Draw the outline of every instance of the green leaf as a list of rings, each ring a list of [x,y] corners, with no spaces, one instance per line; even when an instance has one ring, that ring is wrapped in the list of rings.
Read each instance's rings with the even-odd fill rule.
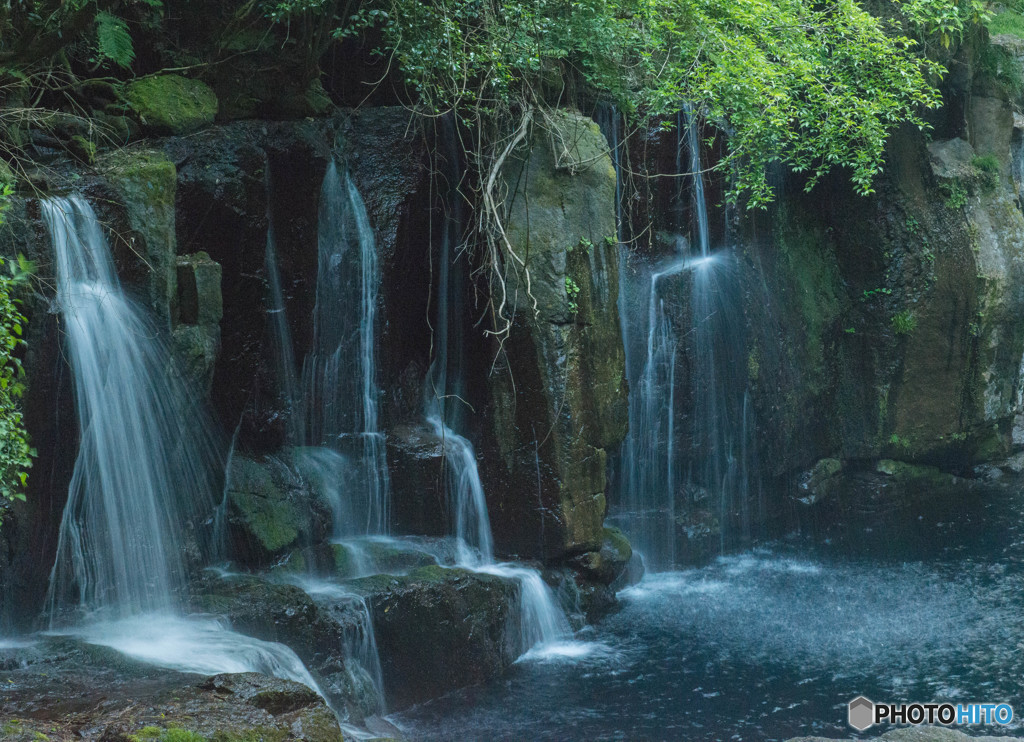
[[[128,68],[134,59],[135,53],[127,24],[124,20],[104,11],[97,13],[96,20],[97,49],[100,56],[122,67]]]

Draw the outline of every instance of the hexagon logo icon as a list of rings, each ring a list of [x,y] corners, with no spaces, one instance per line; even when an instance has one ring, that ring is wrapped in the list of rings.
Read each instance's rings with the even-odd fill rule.
[[[848,707],[848,722],[850,726],[859,731],[863,731],[873,725],[874,711],[874,703],[870,700],[863,696],[859,696],[849,702]]]

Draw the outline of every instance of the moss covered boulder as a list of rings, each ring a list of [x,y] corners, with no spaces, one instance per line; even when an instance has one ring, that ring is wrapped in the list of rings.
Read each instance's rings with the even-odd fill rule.
[[[234,551],[245,563],[256,566],[268,565],[292,549],[324,542],[330,534],[331,516],[327,508],[306,482],[301,479],[282,461],[274,459],[256,460],[237,455],[233,457],[227,485],[228,521],[228,534]]]
[[[318,590],[312,595],[297,585],[249,575],[233,575],[223,578],[210,577],[196,584],[192,602],[194,611],[226,617],[234,630],[265,641],[282,643],[293,649],[317,680],[321,689],[336,708],[357,723],[380,710],[376,692],[366,670],[349,651],[361,641],[367,620],[365,608],[356,596],[340,588]]]
[[[165,74],[146,77],[126,84],[123,94],[145,128],[160,134],[178,134],[191,132],[212,124],[219,108],[217,96],[209,86],[200,81],[173,74]]]
[[[604,538],[603,521],[606,510],[606,461],[625,436],[627,424],[627,387],[617,307],[618,287],[615,190],[616,176],[606,141],[592,120],[571,111],[560,111],[535,123],[530,144],[511,158],[503,171],[508,215],[505,225],[511,249],[523,260],[529,272],[510,268],[507,288],[513,322],[507,340],[495,351],[497,359],[489,380],[492,399],[494,454],[483,456],[496,540],[503,550],[550,561],[585,552],[600,552]]]

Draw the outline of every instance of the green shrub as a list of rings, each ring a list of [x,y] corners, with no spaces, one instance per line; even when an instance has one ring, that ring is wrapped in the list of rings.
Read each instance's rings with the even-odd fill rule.
[[[0,517],[3,505],[13,500],[25,500],[23,490],[35,451],[30,447],[27,433],[24,426],[20,401],[25,391],[24,371],[18,350],[26,344],[22,338],[26,320],[21,310],[21,302],[16,296],[19,287],[26,282],[31,270],[31,264],[21,256],[16,260],[0,260]],[[8,184],[0,189],[0,224],[8,206],[12,188]]]
[[[993,17],[987,24],[989,30],[991,34],[996,35],[1009,34],[1024,39],[1024,16],[1014,10],[1008,10]]]

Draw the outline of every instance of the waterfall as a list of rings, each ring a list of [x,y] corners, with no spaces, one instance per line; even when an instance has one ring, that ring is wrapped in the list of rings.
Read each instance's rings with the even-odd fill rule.
[[[294,464],[321,486],[333,508],[334,537],[383,534],[388,531],[388,479],[384,436],[379,427],[378,399],[380,394],[376,377],[376,328],[380,272],[375,240],[364,202],[348,174],[342,174],[333,160],[324,175],[318,211],[318,263],[312,346],[303,361],[300,385],[281,286],[272,219],[269,210],[266,263],[270,286],[271,315],[279,385],[291,412],[289,439],[297,447]]]
[[[169,351],[143,309],[126,297],[116,276],[111,254],[90,204],[79,198],[56,198],[41,202],[56,257],[57,301],[64,321],[65,347],[70,361],[81,438],[61,525],[56,559],[51,576],[49,602],[51,621],[56,621],[70,594],[76,592],[80,609],[125,616],[148,612],[167,612],[178,606],[186,575],[182,556],[185,527],[210,511],[217,451],[203,415],[171,365]]]
[[[127,298],[119,283],[108,246],[95,213],[86,201],[74,197],[49,199],[40,204],[56,257],[57,300],[64,323],[65,345],[73,376],[80,442],[62,521],[49,587],[48,604],[52,630],[68,618],[66,609],[77,606],[90,620],[62,630],[89,643],[107,646],[152,665],[194,673],[259,672],[301,682],[320,693],[319,687],[290,648],[234,633],[220,620],[182,616],[187,575],[182,556],[186,549],[186,528],[213,510],[214,472],[221,463],[204,415],[173,368],[172,356],[143,308]],[[68,599],[77,592],[74,606]]]
[[[700,142],[698,130],[698,124],[696,116],[687,107],[685,116],[686,126],[686,141],[690,156],[689,168],[692,175],[693,204],[698,236],[699,256],[708,258],[710,250],[709,224],[703,178],[703,170],[700,154]],[[679,141],[681,146],[682,138],[680,129]]]
[[[443,172],[447,194],[447,208],[440,235],[437,270],[437,306],[433,337],[433,357],[426,379],[425,417],[432,430],[443,442],[445,454],[447,487],[454,518],[454,530],[458,545],[460,565],[488,564],[494,562],[493,541],[486,501],[472,444],[455,430],[461,425],[465,400],[465,387],[461,371],[464,366],[464,313],[465,259],[460,260],[456,250],[464,222],[461,196],[458,192],[460,181],[460,162],[454,126],[448,118],[443,120],[442,136],[446,165]]]
[[[693,239],[676,236],[674,256],[662,261],[636,260],[636,270],[630,274],[624,249],[620,256],[620,315],[630,391],[630,425],[618,465],[619,519],[648,566],[656,570],[674,567],[681,556],[678,545],[680,526],[690,529],[690,512],[703,508],[717,521],[720,549],[725,547],[726,532],[739,521],[743,536],[749,535],[749,493],[754,484],[754,428],[747,386],[747,357],[738,268],[733,251],[723,248],[712,251],[697,117],[687,109],[677,116],[676,170],[691,173],[690,205]],[[686,223],[685,199],[681,190],[675,219],[681,230]],[[705,521],[692,530],[714,529]]]
[[[461,373],[464,355],[463,309],[462,294],[465,284],[464,261],[460,261],[455,249],[463,223],[459,186],[460,164],[453,123],[447,118],[443,120],[442,141],[446,157],[447,211],[440,236],[436,320],[434,327],[434,355],[426,377],[425,419],[443,443],[448,497],[454,516],[454,533],[457,544],[457,564],[463,568],[516,580],[520,588],[520,647],[524,652],[537,645],[554,643],[572,635],[567,619],[537,570],[517,565],[495,563],[492,534],[486,502],[474,448],[469,440],[457,432],[464,402],[464,385]]]
[[[376,351],[377,304],[380,282],[380,271],[375,238],[364,203],[348,173],[342,175],[332,160],[322,183],[318,219],[318,270],[312,346],[303,363],[303,383],[309,444],[339,451],[351,462],[346,467],[336,457],[311,456],[326,474],[335,477],[347,468],[346,484],[341,494],[350,501],[340,510],[336,509],[335,536],[381,534],[388,531],[388,482],[384,437],[379,427]]]
[[[388,533],[388,478],[384,436],[380,429],[376,369],[377,304],[381,278],[375,238],[366,207],[351,177],[331,160],[321,185],[317,232],[317,277],[312,344],[302,364],[301,388],[295,379],[294,364],[275,258],[271,250],[273,229],[268,235],[268,261],[277,343],[285,352],[279,354],[279,375],[297,423],[290,437],[295,448],[290,465],[326,499],[332,509],[332,534],[354,553],[360,547],[344,538]],[[355,661],[346,668],[354,685],[371,687],[380,711],[384,708],[380,663],[369,610],[365,601],[337,586],[305,578],[301,585],[309,594],[355,604],[359,624],[346,639],[347,656]]]
[[[275,363],[279,390],[288,408],[288,436],[293,443],[301,442],[304,434],[303,408],[300,402],[301,396],[297,376],[295,358],[284,298],[276,247],[276,239],[271,205],[271,192],[268,167],[266,189],[267,199],[267,220],[268,224],[265,248],[265,263],[270,291],[271,307],[269,313],[274,343]]]
[[[367,689],[361,696],[371,695],[376,704],[375,713],[385,714],[383,676],[371,613],[364,598],[334,583],[306,576],[293,576],[290,581],[332,611],[347,612],[342,640],[345,647],[345,656],[352,659],[355,663],[346,663],[346,673],[354,687]]]

